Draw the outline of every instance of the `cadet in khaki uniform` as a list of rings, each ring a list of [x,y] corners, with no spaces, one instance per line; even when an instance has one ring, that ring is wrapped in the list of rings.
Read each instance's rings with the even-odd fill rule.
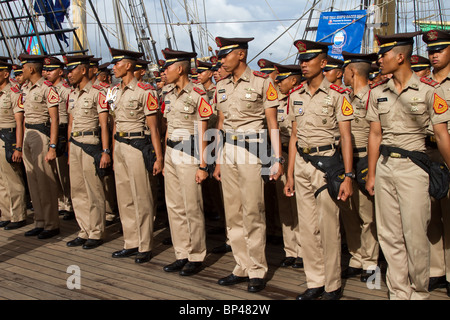
[[[380,68],[382,74],[392,73],[393,77],[373,86],[369,99],[366,119],[371,121],[368,148],[369,169],[365,188],[375,197],[375,208],[379,243],[388,264],[386,276],[390,299],[429,299],[428,289],[430,266],[430,250],[427,235],[427,229],[430,218],[429,176],[424,170],[413,162],[414,152],[424,155],[427,128],[431,121],[439,148],[447,165],[450,165],[450,137],[447,130],[447,123],[450,119],[450,114],[442,89],[436,87],[438,83],[426,78],[420,78],[411,70],[410,59],[416,33],[406,33],[390,36],[377,36],[380,49]]]
[[[430,77],[431,71],[431,67],[430,60],[424,57],[416,55],[411,56],[411,69],[415,72],[418,77]]]
[[[136,254],[135,263],[143,263],[148,261],[152,258],[153,238],[153,225],[155,214],[154,200],[151,189],[156,187],[150,185],[150,173],[154,176],[162,171],[163,164],[161,142],[157,125],[156,113],[158,106],[156,92],[151,85],[138,82],[134,75],[134,70],[137,59],[141,57],[142,53],[125,50],[111,49],[113,71],[116,77],[123,80],[112,91],[118,90],[116,98],[109,101],[115,119],[114,134],[114,163],[117,197],[124,238],[124,249],[114,252],[113,258],[127,257]],[[132,140],[146,138],[146,124],[150,130],[152,143],[156,154],[156,160],[152,172],[148,172],[144,162],[142,151],[130,145]]]
[[[431,211],[431,218],[428,230],[428,235],[430,242],[430,275],[429,290],[446,287],[448,296],[450,296],[450,192],[447,196],[439,200],[432,198]],[[431,30],[422,36],[423,41],[427,44],[428,55],[429,59],[428,62],[432,64],[433,68],[431,75],[431,79],[440,83],[441,88],[444,92],[447,103],[450,106],[450,33],[440,30]],[[443,163],[443,159],[437,147],[436,141],[430,126],[426,141],[427,153],[432,161]],[[448,130],[450,134],[450,122],[448,122]]]
[[[23,91],[25,118],[25,131],[23,149],[23,155],[30,195],[34,210],[35,228],[25,233],[25,236],[36,236],[40,239],[46,239],[59,234],[58,191],[58,181],[56,160],[56,145],[58,137],[58,109],[60,98],[55,88],[41,76],[44,56],[22,54],[18,57],[22,62],[24,79],[29,81]]]
[[[67,142],[68,137],[67,136],[68,116],[67,112],[69,96],[72,88],[62,79],[64,65],[60,60],[54,57],[48,57],[44,59],[44,64],[43,68],[46,72],[45,78],[53,84],[60,97],[60,101],[58,109],[59,113],[59,139],[63,139]],[[69,175],[68,158],[66,152],[61,155],[57,155],[56,163],[57,163],[59,182],[59,206],[60,214],[64,214],[63,220],[69,220],[74,218],[74,215],[70,195],[70,182]]]
[[[344,89],[330,83],[321,72],[327,63],[328,43],[298,40],[293,44],[298,48],[301,69],[303,75],[308,80],[305,84],[294,88],[289,97],[289,115],[292,121],[292,131],[289,149],[289,159],[288,178],[285,188],[285,195],[294,196],[294,183],[296,197],[300,231],[300,240],[302,247],[304,267],[308,289],[297,297],[298,300],[310,300],[320,298],[330,300],[337,300],[342,296],[341,279],[341,247],[339,210],[335,201],[339,200],[346,201],[352,193],[352,155],[351,132],[350,123],[353,118],[353,108]],[[338,131],[340,133],[342,154],[345,170],[345,177],[340,187],[337,199],[333,199],[326,189],[320,192],[321,188],[327,184],[325,173],[314,166],[303,158],[302,154],[313,156],[332,157],[337,152],[334,141]]]
[[[242,146],[246,143],[267,143],[261,132],[266,131],[266,139],[270,137],[276,160],[270,171],[269,178],[276,180],[283,174],[283,167],[279,164],[284,160],[281,156],[281,146],[276,115],[276,111],[279,104],[277,92],[271,79],[266,74],[251,70],[247,64],[248,43],[254,38],[229,38],[217,37],[216,42],[220,49],[218,56],[222,63],[222,67],[231,75],[217,83],[217,108],[219,112],[218,129],[225,131],[225,142],[223,150],[223,157],[218,156],[221,162],[216,165],[214,176],[222,182],[225,210],[227,233],[236,263],[232,274],[218,280],[219,285],[232,285],[242,282],[248,281],[248,292],[257,292],[265,289],[265,279],[268,268],[265,255],[266,233],[264,193],[264,182],[261,176],[263,163],[262,154],[255,155]],[[266,120],[268,130],[263,129]]]
[[[24,112],[19,89],[11,84],[9,80],[12,65],[2,60],[0,63],[0,208],[1,212],[0,227],[5,227],[5,230],[10,230],[22,227],[26,224],[26,204],[25,187],[23,178],[21,165],[22,159],[23,132],[23,126]],[[14,148],[11,160],[12,164],[6,160],[5,153],[5,141],[14,140]]]
[[[341,87],[343,86],[343,80],[342,82],[343,74],[343,69],[344,61],[327,56],[327,64],[324,69],[324,75],[330,83],[334,84]]]
[[[285,255],[285,259],[280,263],[282,267],[303,268],[302,250],[300,243],[300,238],[298,220],[297,206],[295,197],[287,197],[284,193],[284,188],[286,181],[286,175],[285,173],[276,183],[277,199],[279,215],[282,229]],[[288,164],[288,151],[290,138],[292,130],[292,123],[288,116],[288,103],[290,91],[301,84],[301,67],[298,65],[285,65],[275,64],[278,73],[276,80],[280,92],[279,99],[280,104],[277,111],[278,115],[278,122],[280,129],[282,148],[282,155],[286,160],[283,166],[287,174]]]
[[[165,178],[165,194],[172,240],[177,261],[164,267],[165,272],[172,272],[179,271],[179,275],[190,276],[199,272],[206,254],[205,230],[201,184],[208,176],[207,168],[203,153],[207,145],[202,136],[207,129],[207,121],[214,111],[207,101],[206,92],[195,86],[188,78],[189,67],[191,59],[196,57],[196,53],[167,50],[162,50],[166,61],[164,71],[168,83],[174,84],[173,89],[166,94],[164,116],[167,120],[165,164],[164,168]],[[197,146],[200,159],[196,162],[192,152]],[[195,138],[199,140],[195,144]]]
[[[360,278],[362,282],[366,282],[371,275],[378,262],[379,246],[376,235],[376,228],[374,206],[374,200],[372,196],[368,196],[365,186],[360,186],[357,180],[353,180],[353,194],[347,202],[340,204],[342,222],[345,230],[345,234],[349,251],[352,257],[349,262],[349,266],[343,273],[343,277],[346,278],[356,275],[361,274]],[[367,104],[370,93],[370,88],[368,84],[368,77],[371,67],[372,62],[377,60],[377,53],[367,54],[356,54],[345,52],[342,53],[345,62],[343,66],[344,70],[344,82],[346,86],[352,88],[350,95],[350,102],[354,108],[354,118],[351,123],[353,152],[353,163],[356,174],[359,174],[358,169],[361,171],[367,170],[367,149],[370,124],[365,118]]]
[[[70,137],[69,152],[71,195],[73,207],[80,231],[75,239],[67,242],[67,246],[72,247],[81,246],[85,249],[94,249],[103,243],[105,224],[105,196],[102,181],[98,176],[92,155],[88,154],[84,149],[93,145],[101,144],[102,154],[99,168],[106,168],[112,162],[109,153],[109,132],[107,128],[108,108],[100,86],[94,86],[88,77],[89,59],[93,56],[76,55],[63,57],[67,66],[69,82],[76,88],[70,93],[68,110],[69,116],[68,130]],[[100,133],[99,124],[102,129]]]

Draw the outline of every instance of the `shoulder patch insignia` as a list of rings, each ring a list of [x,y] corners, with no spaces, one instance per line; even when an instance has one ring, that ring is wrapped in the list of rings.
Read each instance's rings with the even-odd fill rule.
[[[50,89],[49,93],[47,97],[48,103],[54,104],[58,103],[60,99],[58,94],[55,90],[54,88],[50,88]]]
[[[149,111],[153,111],[157,109],[158,107],[158,103],[156,98],[149,92],[147,99],[147,103],[146,104]]]
[[[53,86],[53,83],[49,81],[44,81],[44,84],[48,86]]]
[[[11,86],[10,90],[11,88],[11,92],[12,90],[14,93],[18,93],[21,91],[15,86]]]
[[[441,114],[447,111],[448,109],[448,105],[445,99],[442,98],[435,93],[434,96],[434,100],[433,107],[436,114]]]
[[[111,86],[107,83],[105,82],[101,82],[99,84],[103,87],[108,88]]]
[[[440,83],[438,82],[426,77],[422,77],[420,80],[420,81],[429,85],[433,87],[434,87]]]
[[[252,73],[256,76],[264,78],[268,78],[269,76],[269,75],[259,71],[255,71]]]
[[[340,93],[341,93],[341,94],[346,92],[346,89],[343,88],[334,84],[331,84],[330,87],[332,89]]]
[[[155,90],[152,85],[148,84],[147,84],[140,82],[139,84],[138,82],[138,87],[144,90]]]
[[[92,85],[92,87],[100,91],[104,90],[103,89],[100,85]]]
[[[98,103],[102,109],[108,109],[108,103],[106,101],[106,96],[101,92],[100,91],[98,98]]]
[[[17,103],[19,108],[24,109],[24,103],[23,94],[21,93],[18,99],[18,102]]]
[[[353,108],[352,106],[344,96],[342,107],[341,107],[343,115],[345,116],[349,116],[353,114]]]
[[[385,79],[383,80],[382,80],[371,85],[373,86],[369,87],[372,89],[376,87],[389,81],[389,79]]]
[[[194,87],[193,90],[199,94],[201,95],[205,95],[207,93],[201,89],[197,87]]]
[[[213,113],[212,107],[209,105],[210,104],[203,99],[205,98],[201,98],[201,102],[198,109],[199,115],[203,118],[211,116]]]
[[[272,101],[278,99],[278,95],[277,92],[274,87],[272,83],[273,82],[270,82],[269,87],[266,93],[267,100]]]
[[[68,83],[64,82],[63,85],[65,88],[71,88],[71,87]]]

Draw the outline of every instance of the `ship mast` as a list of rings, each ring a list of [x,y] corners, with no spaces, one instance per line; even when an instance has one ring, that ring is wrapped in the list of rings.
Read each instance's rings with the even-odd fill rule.
[[[87,46],[87,42],[85,29],[86,23],[86,0],[73,0],[72,5],[73,27],[77,29],[74,33],[74,51],[83,51]],[[76,36],[78,39],[78,41],[75,41]]]

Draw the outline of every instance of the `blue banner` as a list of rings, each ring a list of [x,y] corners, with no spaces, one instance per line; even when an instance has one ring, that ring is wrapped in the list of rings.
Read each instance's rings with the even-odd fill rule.
[[[343,50],[352,53],[361,53],[361,46],[365,28],[366,18],[366,10],[357,10],[355,11],[325,12],[321,13],[317,32],[316,41],[334,43],[334,45],[329,47],[329,51],[328,53],[331,57],[343,60],[342,54]]]

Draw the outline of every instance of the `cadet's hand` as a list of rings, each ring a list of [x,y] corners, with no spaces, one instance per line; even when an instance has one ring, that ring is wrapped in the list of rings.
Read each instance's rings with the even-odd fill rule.
[[[215,170],[214,171],[213,176],[217,181],[221,181],[220,165],[221,164],[216,164]]]
[[[15,150],[12,156],[12,161],[18,163],[22,162],[22,152],[17,150]]]
[[[338,197],[337,200],[341,200],[345,202],[353,193],[352,181],[350,177],[346,177],[342,183],[341,184]]]
[[[283,176],[284,170],[284,169],[282,165],[278,162],[275,162],[273,166],[270,169],[270,175],[269,179],[275,181],[279,179],[282,174]]]
[[[103,152],[102,155],[100,162],[100,168],[103,169],[104,169],[111,165],[111,159],[110,155],[105,152]]]
[[[284,187],[284,193],[287,197],[291,197],[294,196],[295,192],[294,186],[294,182],[292,178],[288,178],[286,183]]]
[[[153,166],[153,176],[155,176],[162,172],[163,170],[163,163],[162,159],[157,159]]]
[[[208,172],[198,169],[196,173],[195,179],[197,184],[201,184],[208,176],[209,175]]]
[[[366,189],[372,197],[373,195],[374,197],[374,189],[375,181],[375,177],[373,177],[368,174],[366,178]]]
[[[56,150],[53,148],[49,148],[48,152],[45,158],[45,161],[48,162],[52,161],[56,159]]]

